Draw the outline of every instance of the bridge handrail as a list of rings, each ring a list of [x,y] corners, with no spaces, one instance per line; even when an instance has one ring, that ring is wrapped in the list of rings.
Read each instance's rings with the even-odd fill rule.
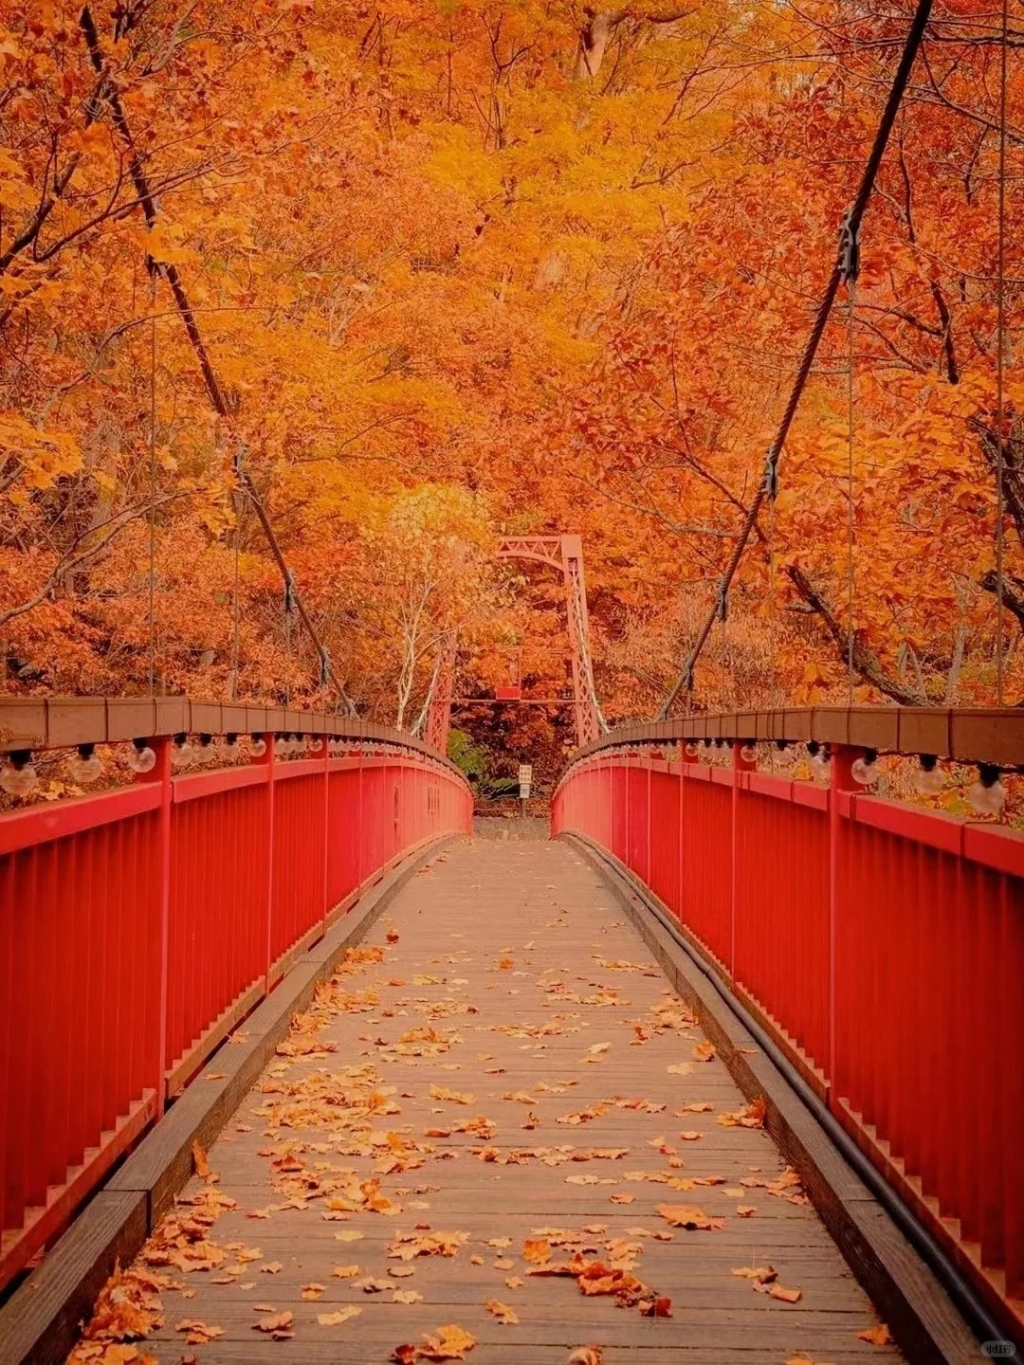
[[[1017,768],[1024,757],[1024,715],[1015,710],[880,708],[809,708],[703,716],[617,729],[577,752],[552,797],[553,833],[581,835],[612,855],[657,900],[875,1165],[1016,1339],[1024,1337],[1024,1163],[1020,1159],[1024,1093],[1024,835],[1014,829],[872,794],[854,779],[867,749],[950,759],[994,771]],[[757,769],[772,740],[821,745],[831,767],[828,784]],[[701,762],[705,741],[728,741],[728,762]]]
[[[440,836],[472,829],[473,792],[457,767],[422,741],[381,725],[292,709],[223,706],[178,699],[25,699],[0,703],[1,743],[14,770],[39,751],[134,743],[135,780],[90,795],[37,802],[0,814],[0,1074],[0,1288],[28,1264],[222,1042],[364,891],[395,865]],[[211,742],[202,771],[172,772],[175,739],[192,734],[253,737],[226,767]],[[278,752],[278,736],[314,736],[312,753]]]
[[[410,733],[369,721],[302,709],[205,702],[183,696],[143,698],[123,697],[0,697],[0,752],[35,751],[124,742],[183,734],[244,735],[298,734],[396,746],[428,757],[457,773],[461,772],[449,758]]]
[[[1024,764],[1024,708],[967,708],[884,706],[813,706],[808,707],[697,714],[675,719],[618,726],[574,752],[563,781],[573,764],[595,753],[612,748],[690,740],[783,741],[794,744],[811,742],[911,755],[929,755],[965,763],[984,763],[1013,768]]]

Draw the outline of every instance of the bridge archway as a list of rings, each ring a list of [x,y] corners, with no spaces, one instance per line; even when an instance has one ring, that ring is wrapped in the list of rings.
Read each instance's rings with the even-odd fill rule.
[[[570,702],[573,710],[577,746],[581,747],[608,731],[596,695],[591,651],[582,541],[578,534],[501,538],[494,557],[500,560],[530,560],[552,568],[562,576],[564,591],[572,690]],[[442,752],[447,752],[458,650],[457,636],[453,633],[446,643],[439,658],[422,724],[423,739]],[[493,698],[494,702],[532,704],[519,696]]]

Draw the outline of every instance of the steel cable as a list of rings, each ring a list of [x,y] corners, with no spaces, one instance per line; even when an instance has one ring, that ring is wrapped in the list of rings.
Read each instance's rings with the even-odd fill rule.
[[[843,276],[843,261],[841,250],[837,257],[820,303],[789,398],[765,461],[765,476],[749,507],[738,537],[721,579],[715,604],[702,626],[679,675],[661,707],[657,719],[667,718],[682,688],[692,689],[694,669],[717,617],[725,612],[729,589],[765,499],[775,495],[779,459],[805,388]],[[933,0],[919,0],[857,194],[845,218],[844,229],[855,239],[859,239],[860,228],[906,87],[930,17]]]

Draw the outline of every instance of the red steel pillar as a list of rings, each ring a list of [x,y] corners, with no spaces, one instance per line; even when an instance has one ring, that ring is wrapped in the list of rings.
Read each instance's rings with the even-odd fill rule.
[[[276,736],[269,734],[265,736],[266,750],[262,756],[252,761],[267,768],[264,803],[263,837],[267,852],[266,914],[266,932],[264,994],[269,991],[272,962],[273,939],[274,833],[275,768]]]
[[[730,874],[730,953],[729,970],[732,981],[736,980],[738,899],[739,893],[739,873],[741,802],[740,795],[741,789],[740,774],[757,770],[756,757],[751,761],[744,757],[742,751],[745,746],[744,740],[734,740],[731,745],[733,774],[731,812]]]
[[[836,1083],[837,1041],[837,976],[840,965],[837,960],[837,939],[840,891],[843,876],[842,847],[844,836],[844,820],[840,810],[839,794],[860,789],[851,772],[853,762],[862,755],[863,750],[842,746],[834,746],[831,752],[829,806],[829,912],[828,939],[828,1051],[826,1080],[830,1107],[837,1107],[839,1099]]]
[[[152,1074],[156,1100],[156,1116],[164,1112],[166,1087],[165,1082],[169,992],[168,972],[169,968],[172,800],[171,769],[171,739],[163,735],[146,741],[156,754],[156,762],[150,773],[137,775],[135,781],[159,783],[161,790],[161,800],[159,808],[155,852],[155,873],[158,890],[158,940],[157,953],[158,971],[157,986],[158,1014],[155,1039],[146,1040],[145,1047],[153,1047],[153,1056],[146,1073]]]

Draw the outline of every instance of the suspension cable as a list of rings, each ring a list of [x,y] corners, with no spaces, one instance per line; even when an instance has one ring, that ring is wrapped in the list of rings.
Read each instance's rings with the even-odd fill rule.
[[[102,96],[110,106],[114,125],[128,152],[129,173],[148,228],[152,230],[158,219],[156,200],[139,156],[116,84],[108,78],[98,32],[87,4],[81,11],[79,22],[86,41],[92,66],[103,82]],[[229,420],[233,409],[220,385],[179,272],[174,264],[154,262],[155,266],[170,288],[200,369],[210,401],[218,416]],[[298,614],[315,647],[319,662],[320,686],[333,682],[349,709],[353,710],[351,702],[338,681],[333,678],[329,654],[318,633],[296,588],[266,511],[247,472],[239,473],[236,461],[236,474],[245,486]]]
[[[694,669],[717,617],[724,615],[730,586],[766,498],[773,498],[777,490],[779,459],[805,388],[842,279],[843,259],[842,246],[837,256],[814,321],[791,392],[774,438],[766,455],[764,477],[749,507],[736,542],[719,583],[715,604],[702,626],[679,675],[658,712],[658,719],[666,719],[682,688],[692,690]],[[918,0],[917,7],[857,194],[846,216],[843,231],[859,241],[861,225],[889,139],[931,12],[933,0]]]
[[[1008,75],[1008,0],[1002,0],[1001,17],[999,143],[998,148],[997,278],[996,393],[996,483],[997,501],[995,534],[997,631],[996,642],[997,706],[1005,706],[1004,603],[1005,433],[1006,403],[1005,392],[1006,309],[1005,304],[1007,99]]]
[[[149,480],[148,549],[148,613],[149,693],[155,697],[156,659],[155,571],[156,507],[156,443],[157,421],[156,386],[157,350],[156,294],[156,277],[155,264],[149,262],[151,322],[150,333],[150,404],[148,476]]]
[[[851,259],[846,281],[848,297],[847,326],[847,537],[846,549],[847,561],[847,677],[848,705],[853,706],[856,679],[855,664],[855,499],[854,477],[855,469],[854,336],[857,267],[857,243],[850,242]]]

